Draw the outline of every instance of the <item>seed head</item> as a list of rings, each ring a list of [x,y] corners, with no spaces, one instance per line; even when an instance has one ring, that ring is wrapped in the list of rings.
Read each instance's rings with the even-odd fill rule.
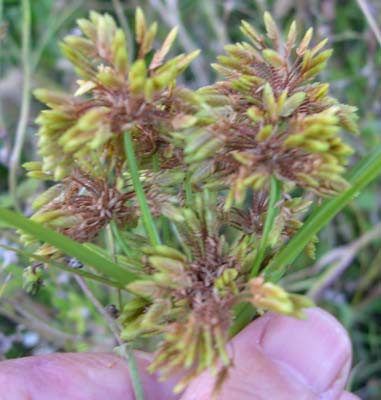
[[[328,84],[313,81],[324,68],[332,50],[323,50],[325,40],[314,46],[310,46],[313,30],[308,30],[301,41],[297,44],[296,25],[292,24],[285,44],[270,14],[266,13],[265,18],[267,37],[260,35],[248,23],[242,22],[241,30],[251,41],[226,46],[227,55],[218,57],[219,64],[213,65],[226,79],[210,87],[201,89],[200,94],[206,102],[214,106],[214,122],[198,123],[183,132],[186,160],[193,172],[194,182],[204,181],[210,187],[231,188],[227,201],[227,209],[233,202],[240,204],[245,199],[248,189],[258,191],[268,186],[269,179],[272,175],[289,185],[308,190],[322,196],[330,196],[343,190],[348,185],[342,176],[349,157],[353,151],[349,145],[345,144],[339,134],[341,128],[357,133],[355,108],[338,103],[334,98],[328,96]]]

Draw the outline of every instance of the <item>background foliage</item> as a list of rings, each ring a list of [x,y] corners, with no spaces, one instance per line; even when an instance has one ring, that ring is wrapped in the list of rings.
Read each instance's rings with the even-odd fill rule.
[[[355,105],[359,108],[361,136],[352,138],[357,154],[353,158],[353,163],[381,143],[381,50],[381,3],[375,0],[362,1],[358,0],[229,0],[225,1],[181,0],[96,0],[83,1],[37,0],[31,1],[31,30],[29,48],[24,46],[23,29],[28,22],[23,19],[21,0],[0,0],[0,206],[13,206],[9,176],[17,173],[17,184],[14,189],[25,214],[31,214],[30,203],[43,188],[39,182],[26,179],[24,172],[17,167],[23,162],[36,159],[35,118],[41,105],[20,89],[26,81],[31,87],[46,87],[73,90],[75,83],[73,72],[68,62],[63,60],[57,44],[58,40],[75,29],[75,18],[86,16],[90,9],[111,12],[128,33],[136,5],[141,6],[149,20],[159,20],[158,40],[162,40],[168,29],[175,25],[180,26],[177,53],[202,48],[202,54],[185,75],[187,85],[196,88],[213,81],[215,76],[209,65],[222,50],[224,44],[241,39],[238,27],[241,19],[246,19],[259,28],[264,10],[270,10],[280,24],[287,25],[294,18],[304,27],[315,26],[318,38],[328,37],[335,52],[322,80],[330,82],[332,94],[344,103]],[[353,201],[320,235],[316,264],[300,257],[282,283],[288,290],[307,292],[321,305],[336,315],[350,332],[354,347],[354,368],[349,387],[364,399],[379,399],[381,395],[381,273],[381,183],[378,179]],[[0,359],[60,350],[110,350],[115,344],[102,319],[69,273],[51,268],[45,285],[36,296],[27,295],[21,288],[22,267],[26,266],[26,258],[4,249],[0,249]],[[89,282],[91,288],[103,305],[117,303],[118,299],[109,289]],[[19,238],[12,232],[0,226],[0,245],[19,246]],[[16,145],[22,148],[20,162],[11,157]],[[22,130],[19,125],[25,123],[25,140],[15,132]],[[28,105],[30,109],[25,116],[19,111]],[[99,240],[107,242],[107,236]]]

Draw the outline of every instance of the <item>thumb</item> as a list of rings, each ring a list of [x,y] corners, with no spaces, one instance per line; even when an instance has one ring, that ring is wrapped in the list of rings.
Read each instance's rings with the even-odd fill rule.
[[[233,356],[234,365],[219,397],[220,400],[237,399],[244,400],[248,399],[265,400],[271,399],[284,400],[334,400],[356,398],[352,397],[345,397],[343,391],[349,372],[351,360],[351,345],[347,334],[343,327],[329,314],[319,309],[309,309],[307,313],[307,320],[300,320],[283,316],[269,314],[256,320],[232,340],[230,348]],[[213,385],[213,378],[207,373],[203,373],[186,391],[181,400],[203,400],[210,399]]]

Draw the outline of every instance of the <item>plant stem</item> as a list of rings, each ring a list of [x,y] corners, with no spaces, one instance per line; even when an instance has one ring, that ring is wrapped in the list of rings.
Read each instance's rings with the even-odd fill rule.
[[[269,202],[264,226],[258,252],[256,257],[250,274],[250,278],[256,277],[264,257],[268,243],[269,235],[273,227],[274,221],[279,212],[279,206],[276,205],[280,201],[282,194],[282,184],[272,175],[270,182],[270,187]],[[248,303],[241,303],[236,306],[235,310],[236,318],[233,326],[230,332],[230,336],[233,336],[241,330],[254,315],[255,311],[254,307]]]
[[[120,247],[127,257],[131,257],[131,253],[122,237],[118,227],[115,221],[111,221],[110,225],[114,236],[115,236],[116,240]]]
[[[118,345],[124,347],[124,345],[120,338],[120,328],[117,322],[110,317],[103,306],[94,295],[84,280],[84,279],[76,275],[75,278],[82,291],[91,302],[99,313],[103,318],[113,334],[116,341]],[[144,400],[144,394],[141,381],[139,372],[136,360],[134,353],[129,349],[128,345],[125,346],[127,353],[127,361],[129,369],[131,381],[136,399],[139,400]]]
[[[136,400],[144,400],[144,393],[140,376],[139,371],[137,364],[135,355],[131,349],[127,346],[126,348],[127,354],[127,361],[129,369],[131,381]]]
[[[75,280],[83,292],[90,301],[101,316],[102,316],[110,330],[114,336],[115,340],[118,345],[122,345],[120,338],[120,332],[118,327],[116,323],[109,315],[105,309],[102,305],[94,295],[88,286],[83,278],[79,276],[75,276]]]
[[[133,399],[140,400],[144,400],[144,393],[137,364],[135,355],[131,348],[130,348],[128,344],[122,344],[121,346],[114,348],[114,352],[127,361],[129,369],[131,381],[135,397]]]
[[[94,295],[82,277],[76,276],[75,278],[82,291],[91,302],[99,313],[103,318],[114,336],[114,337],[119,347],[124,345],[120,338],[120,328],[117,323],[108,314],[105,309],[102,305]],[[135,356],[133,352],[128,348],[128,345],[126,345],[127,353],[127,361],[129,369],[131,381],[136,399],[139,400],[144,400],[144,396],[139,372]]]
[[[24,144],[28,120],[30,105],[30,87],[31,83],[30,54],[31,17],[30,0],[22,0],[22,13],[23,17],[22,38],[22,56],[23,79],[22,98],[20,115],[17,127],[15,141],[10,159],[9,174],[8,180],[10,193],[16,210],[20,210],[17,195],[17,174],[19,166],[23,144]]]
[[[2,35],[4,35],[5,23],[3,20],[4,18],[4,0],[0,0],[0,37],[2,40]],[[3,116],[3,110],[2,99],[0,99],[0,129],[3,129],[4,132],[8,131],[7,130]],[[2,61],[4,57],[5,53],[3,55],[3,48],[0,48],[0,62],[1,60],[0,67],[0,76],[2,79],[5,68],[5,67],[4,63]]]
[[[276,205],[280,201],[282,194],[282,186],[281,182],[277,180],[274,176],[271,176],[270,185],[270,194],[268,207],[264,226],[260,243],[258,253],[255,260],[250,276],[252,278],[257,276],[259,269],[264,257],[268,243],[269,235],[273,227],[275,219],[279,212],[279,206]]]
[[[110,224],[107,226],[105,230],[106,238],[106,244],[109,252],[112,257],[112,261],[115,262],[116,262],[116,253],[114,237]]]
[[[159,219],[160,221],[160,230],[161,228],[163,242],[167,244],[170,242],[170,227],[168,219],[163,215],[161,215]],[[152,158],[153,170],[156,174],[160,172],[160,167],[159,158],[157,153],[155,153]]]
[[[191,208],[193,203],[192,183],[191,180],[191,173],[189,172],[187,172],[185,178],[185,185],[186,199],[186,203],[187,207]]]
[[[139,172],[135,156],[133,144],[130,132],[125,132],[124,137],[124,141],[126,154],[131,176],[133,183],[134,188],[142,215],[144,226],[152,246],[160,245],[160,238],[150,210],[147,202],[141,182],[140,183]]]

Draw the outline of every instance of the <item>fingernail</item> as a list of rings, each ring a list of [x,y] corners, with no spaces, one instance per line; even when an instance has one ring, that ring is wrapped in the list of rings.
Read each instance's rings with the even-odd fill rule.
[[[299,320],[289,317],[272,315],[267,322],[262,335],[260,345],[264,353],[272,359],[282,363],[298,375],[300,379],[316,393],[323,393],[337,385],[337,380],[342,378],[344,384],[348,371],[351,358],[351,345],[347,334],[343,327],[329,314],[319,309],[309,309],[307,313],[307,320]]]

